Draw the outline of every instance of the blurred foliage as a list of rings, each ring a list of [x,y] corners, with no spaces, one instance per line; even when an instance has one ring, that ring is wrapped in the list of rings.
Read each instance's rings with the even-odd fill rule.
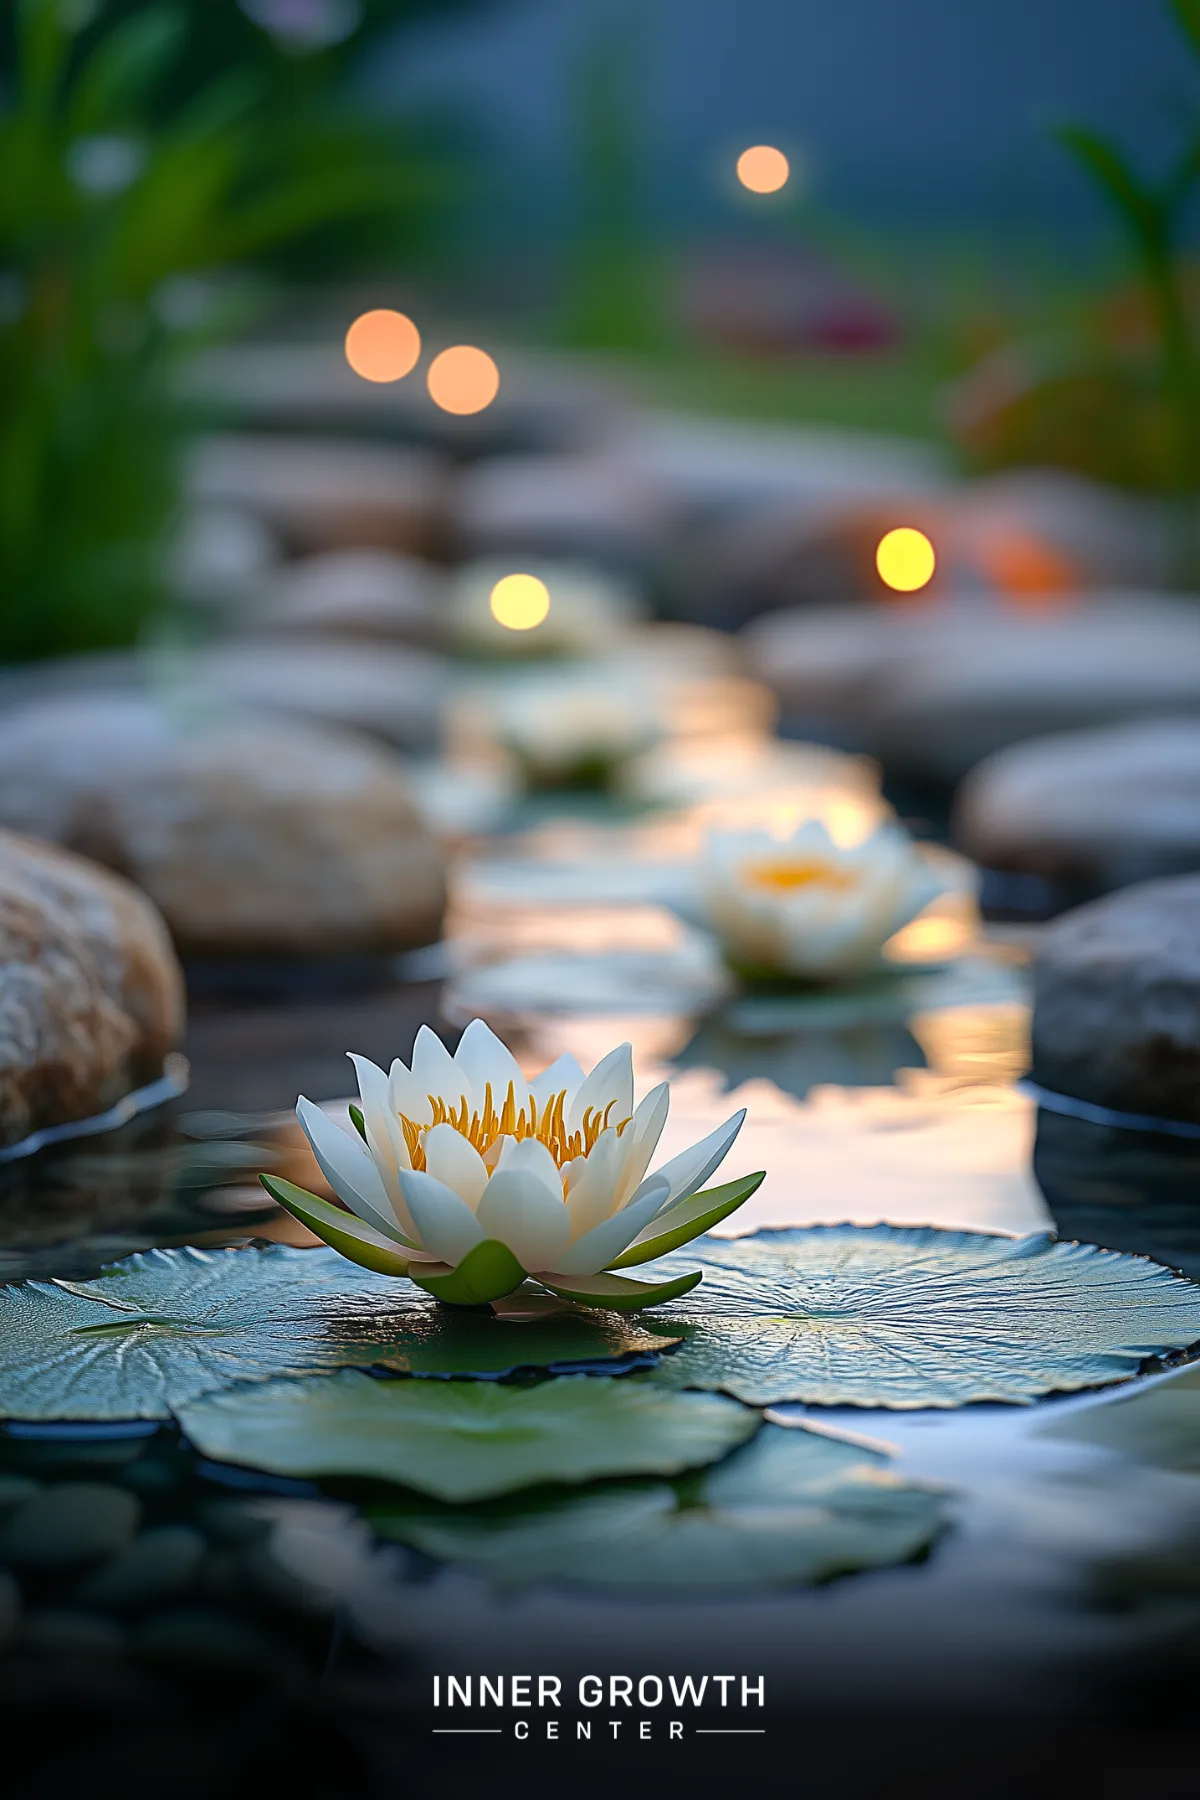
[[[1118,145],[1080,124],[1061,128],[1058,138],[1093,184],[1120,230],[1136,272],[1136,286],[1106,299],[1076,320],[1074,332],[1055,341],[1011,345],[990,356],[952,400],[951,421],[961,440],[986,464],[1033,461],[1065,464],[1102,479],[1173,495],[1180,505],[1182,574],[1197,577],[1196,499],[1200,492],[1200,273],[1189,258],[1200,188],[1200,93],[1192,94],[1192,121],[1174,158],[1157,178],[1140,173]],[[1200,0],[1168,0],[1190,56],[1200,71]]]
[[[640,134],[634,88],[639,61],[636,33],[631,19],[608,25],[586,42],[575,71],[573,107],[577,180],[573,235],[569,248],[566,337],[573,346],[598,349],[652,349],[658,346],[660,328],[655,301],[658,285],[649,258]]]
[[[409,203],[413,170],[370,134],[344,128],[336,109],[277,86],[263,57],[284,58],[281,48],[225,58],[219,46],[265,35],[228,0],[197,0],[191,5],[122,3],[100,12],[85,0],[17,0],[10,23],[9,77],[0,111],[0,463],[0,658],[24,658],[129,642],[162,600],[161,553],[175,504],[185,421],[172,395],[180,361],[240,319],[245,292],[230,275],[349,219],[385,220]],[[403,11],[378,2],[372,17]]]

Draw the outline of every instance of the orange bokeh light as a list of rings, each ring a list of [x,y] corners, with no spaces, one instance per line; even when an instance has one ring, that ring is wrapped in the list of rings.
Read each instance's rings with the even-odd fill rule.
[[[769,194],[781,190],[789,180],[790,168],[788,158],[777,148],[765,144],[744,149],[737,161],[736,170],[738,179],[745,188],[757,194]]]
[[[486,408],[495,399],[500,383],[499,371],[493,359],[485,352],[473,346],[461,345],[446,349],[433,359],[428,371],[427,382],[430,395],[436,405],[447,412],[463,415],[476,413]]]
[[[420,356],[421,342],[417,328],[407,316],[389,309],[378,309],[367,312],[356,319],[346,334],[345,353],[350,367],[363,379],[377,383],[389,383],[405,377],[415,366]]]

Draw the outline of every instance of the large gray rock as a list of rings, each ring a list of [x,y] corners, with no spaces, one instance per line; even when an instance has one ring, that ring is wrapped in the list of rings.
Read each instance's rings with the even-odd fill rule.
[[[955,797],[954,830],[959,845],[984,866],[1043,875],[1052,880],[1105,890],[1160,876],[1200,870],[1200,717],[1193,719],[1148,720],[1030,740],[990,756],[970,774]]]
[[[1200,606],[1189,600],[1153,595],[1106,595],[1051,610],[1024,611],[983,604],[911,604],[782,613],[758,622],[744,634],[751,668],[776,689],[786,713],[806,722],[818,720],[837,741],[872,752],[891,766],[934,780],[955,782],[986,755],[1028,737],[1166,714],[1200,714]]]
[[[0,669],[0,716],[10,709],[40,698],[141,695],[149,698],[166,691],[174,708],[199,715],[223,707],[352,728],[409,750],[432,750],[439,734],[442,704],[448,684],[446,663],[436,653],[419,648],[328,639],[320,635],[294,635],[278,641],[269,634],[230,639],[208,648],[105,651]]]
[[[1032,1079],[1051,1091],[1126,1112],[1200,1123],[1200,874],[1140,884],[1065,914],[1046,931],[1035,965]]]
[[[144,697],[98,696],[41,701],[0,719],[0,821],[78,849],[129,875],[159,906],[180,950],[191,955],[313,955],[409,948],[437,938],[444,900],[442,853],[416,814],[401,770],[390,753],[355,735],[305,724],[216,713],[178,716]]]
[[[131,1091],[157,1078],[183,1027],[183,983],[164,925],[154,907],[125,880],[59,849],[0,830],[0,1145],[14,1144],[37,1130],[96,1117]]]
[[[444,476],[440,460],[422,451],[369,442],[288,436],[227,434],[208,437],[196,446],[187,469],[187,489],[193,502],[206,507],[239,507],[253,513],[293,551],[315,551],[354,545],[381,547],[420,554],[431,546],[439,531]]]
[[[480,462],[460,476],[455,491],[452,531],[456,545],[464,555],[532,556],[591,561],[622,570],[651,567],[659,557],[671,522],[669,510],[651,486],[600,457],[504,457]]]
[[[141,1503],[127,1490],[102,1482],[69,1482],[46,1489],[11,1512],[0,1529],[0,1560],[22,1570],[47,1574],[77,1568],[122,1552],[135,1535],[141,1514]]]
[[[184,673],[190,701],[211,698],[254,713],[268,713],[362,731],[405,749],[432,749],[436,741],[447,680],[444,662],[430,651],[296,637],[285,642],[233,641],[196,658]]]
[[[443,577],[431,564],[393,552],[360,548],[330,551],[285,565],[265,584],[256,603],[245,608],[238,623],[246,630],[274,635],[340,638],[388,644],[433,644],[443,636]]]
[[[692,541],[693,578],[705,616],[729,626],[783,607],[861,603],[889,598],[876,566],[876,552],[882,536],[897,525],[922,529],[936,548],[936,568],[926,596],[960,595],[1014,599],[1020,604],[1092,590],[1156,586],[1167,576],[1166,537],[1161,516],[1151,506],[1061,471],[1029,471],[993,477],[943,492],[882,488],[864,478],[858,489],[831,487],[817,506],[806,495],[762,507]]]

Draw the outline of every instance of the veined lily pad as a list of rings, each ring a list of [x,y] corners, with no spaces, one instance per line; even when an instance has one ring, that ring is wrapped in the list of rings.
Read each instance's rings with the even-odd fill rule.
[[[387,1507],[370,1509],[371,1522],[380,1535],[404,1542],[442,1561],[463,1565],[505,1588],[552,1581],[606,1589],[685,1592],[772,1587],[819,1581],[832,1575],[909,1560],[932,1542],[942,1521],[942,1500],[935,1491],[896,1479],[879,1453],[821,1434],[766,1424],[753,1441],[716,1467],[678,1483],[623,1482],[560,1501],[522,1507],[512,1504],[454,1513]]]
[[[372,1365],[414,1375],[497,1375],[522,1367],[548,1368],[660,1350],[678,1341],[677,1335],[657,1335],[612,1313],[583,1312],[530,1290],[478,1311],[449,1310],[407,1283],[360,1268],[328,1249],[302,1250],[276,1245],[265,1248],[158,1250],[131,1256],[90,1282],[30,1282],[0,1288],[0,1416],[29,1420],[163,1418],[201,1394],[240,1381]]]
[[[328,1377],[271,1381],[209,1394],[177,1411],[186,1434],[205,1456],[290,1476],[355,1475],[395,1481],[450,1502],[476,1500],[542,1482],[582,1482],[598,1476],[640,1473],[671,1474],[713,1461],[750,1437],[759,1426],[759,1415],[724,1396],[668,1393],[636,1377],[618,1380],[576,1375],[524,1387],[492,1383],[383,1381],[349,1370]]]
[[[1062,1441],[1088,1443],[1151,1465],[1187,1473],[1200,1472],[1200,1362],[1190,1363],[1154,1379],[1133,1386],[1096,1403],[1073,1408],[1061,1417],[1052,1416],[1038,1429],[1038,1436]]]
[[[1145,1259],[1040,1235],[1014,1238],[928,1228],[838,1226],[763,1232],[730,1242],[706,1239],[664,1259],[657,1274],[701,1266],[705,1278],[695,1297],[668,1304],[655,1316],[665,1329],[686,1331],[685,1343],[655,1371],[654,1379],[673,1387],[718,1389],[754,1405],[786,1401],[902,1408],[955,1406],[974,1401],[1027,1402],[1048,1392],[1095,1386],[1133,1375],[1146,1357],[1200,1340],[1200,1287]]]

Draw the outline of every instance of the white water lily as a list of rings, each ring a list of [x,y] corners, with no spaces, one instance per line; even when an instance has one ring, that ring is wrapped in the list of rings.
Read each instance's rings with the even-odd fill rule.
[[[737,1136],[744,1111],[651,1174],[648,1170],[667,1117],[669,1092],[661,1083],[635,1107],[631,1048],[623,1043],[586,1074],[571,1055],[561,1057],[530,1082],[502,1042],[478,1019],[468,1026],[453,1056],[426,1026],[417,1035],[411,1069],[397,1059],[388,1074],[364,1057],[353,1056],[361,1097],[353,1135],[302,1096],[296,1110],[322,1172],[343,1205],[335,1207],[289,1182],[263,1175],[267,1191],[336,1250],[371,1269],[409,1277],[449,1304],[481,1304],[509,1293],[531,1275],[554,1293],[590,1303],[630,1310],[672,1298],[698,1283],[699,1273],[656,1285],[631,1281],[612,1272],[665,1254],[726,1217],[757,1188],[761,1174],[700,1194]]]
[[[864,974],[883,965],[883,946],[947,887],[902,827],[886,821],[856,844],[839,845],[824,822],[811,818],[783,840],[766,830],[711,832],[700,867],[703,911],[728,960],[751,974],[780,974],[817,981],[833,981]]]
[[[648,687],[626,672],[621,675],[604,664],[566,663],[509,675],[503,682],[482,682],[462,691],[451,709],[448,733],[452,749],[464,756],[508,755],[529,787],[596,786],[605,784],[620,766],[655,743],[663,732],[660,712]]]

